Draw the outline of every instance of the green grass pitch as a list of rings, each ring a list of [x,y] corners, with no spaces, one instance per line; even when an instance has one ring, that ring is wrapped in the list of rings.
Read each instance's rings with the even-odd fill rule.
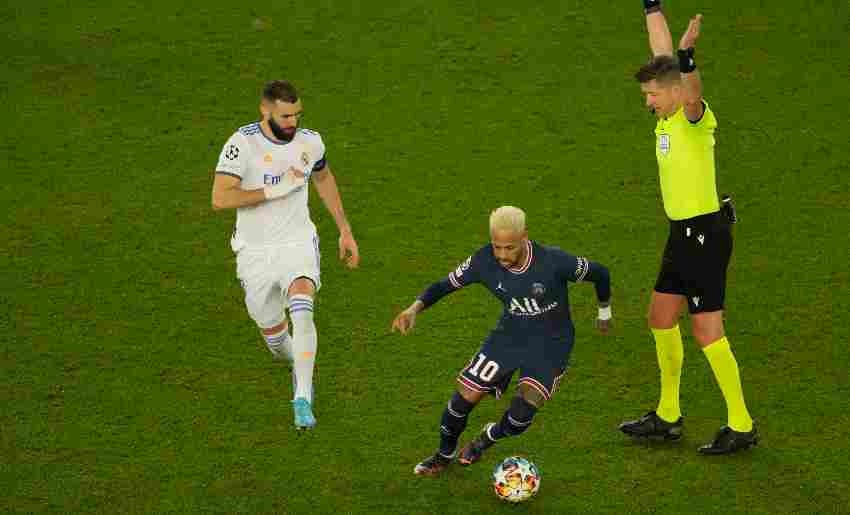
[[[693,13],[706,16],[697,54],[707,97],[716,113],[719,189],[736,197],[740,220],[729,281],[727,325],[749,406],[763,433],[762,446],[742,455],[708,460],[694,452],[725,420],[725,406],[706,361],[688,335],[681,391],[687,436],[678,445],[658,446],[629,442],[615,428],[620,421],[654,407],[658,393],[657,364],[645,312],[666,232],[652,147],[654,123],[630,74],[649,56],[640,2],[453,2],[445,0],[378,2],[74,2],[12,0],[0,7],[0,93],[2,176],[0,183],[0,512],[388,514],[511,513],[850,513],[848,428],[850,424],[850,310],[848,260],[850,217],[848,65],[850,5],[846,2],[668,1],[667,12],[676,41]],[[532,237],[602,262],[612,268],[616,331],[606,339],[593,331],[593,287],[571,289],[578,335],[569,375],[526,435],[495,447],[481,464],[434,479],[414,478],[411,467],[436,447],[439,416],[455,379],[499,314],[499,306],[481,288],[462,291],[421,316],[413,336],[391,335],[389,322],[426,284],[443,276],[486,240],[488,210],[508,202],[527,209]],[[318,201],[312,211],[323,241],[323,281],[316,312],[319,339],[315,432],[299,435],[292,429],[289,368],[271,361],[242,305],[228,240],[235,213],[210,210],[211,175],[222,144],[235,128],[256,118],[259,88],[272,78],[289,78],[299,87],[307,115],[301,125],[321,131],[363,256],[361,270],[347,272],[335,258],[336,228]],[[489,492],[489,472],[498,459],[516,453],[530,457],[543,471],[540,494],[518,508],[502,504]],[[506,408],[506,400],[487,400],[472,414],[466,439]]]

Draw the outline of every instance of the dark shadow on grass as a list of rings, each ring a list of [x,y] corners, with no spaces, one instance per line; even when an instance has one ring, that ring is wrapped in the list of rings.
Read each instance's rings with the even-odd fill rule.
[[[645,438],[640,438],[624,436],[621,440],[620,446],[624,448],[630,447],[651,449],[656,450],[679,451],[694,443],[683,437],[678,440],[669,440]]]

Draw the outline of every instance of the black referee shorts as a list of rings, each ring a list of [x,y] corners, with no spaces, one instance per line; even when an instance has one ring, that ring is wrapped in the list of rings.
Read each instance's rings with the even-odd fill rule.
[[[726,273],[732,251],[732,242],[731,227],[726,217],[719,212],[715,212],[680,221],[670,221],[670,233],[664,251],[660,272],[654,289],[658,292],[686,296],[689,312],[694,313],[718,311],[724,308]]]

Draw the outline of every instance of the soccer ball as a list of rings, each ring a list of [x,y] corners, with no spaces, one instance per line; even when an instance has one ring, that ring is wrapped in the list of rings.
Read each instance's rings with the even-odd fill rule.
[[[540,486],[541,476],[535,464],[523,457],[512,456],[505,459],[496,466],[493,472],[493,485],[495,493],[501,500],[513,503],[525,502],[536,494]]]

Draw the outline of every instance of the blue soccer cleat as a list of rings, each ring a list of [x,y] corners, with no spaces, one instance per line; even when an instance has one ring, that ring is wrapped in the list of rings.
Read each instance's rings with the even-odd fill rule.
[[[294,412],[294,422],[296,429],[300,430],[313,428],[316,424],[316,420],[312,412],[311,405],[305,398],[299,397],[292,401]]]

